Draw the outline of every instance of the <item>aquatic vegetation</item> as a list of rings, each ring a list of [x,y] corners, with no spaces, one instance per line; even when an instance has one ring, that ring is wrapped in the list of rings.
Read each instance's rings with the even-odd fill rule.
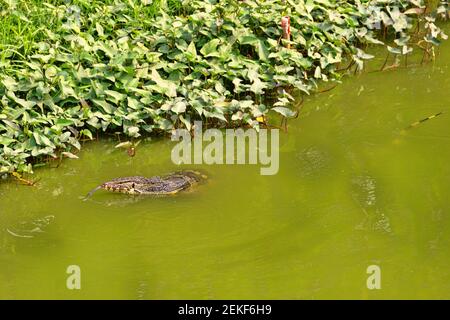
[[[372,58],[362,48],[369,45],[383,45],[395,56],[408,56],[415,45],[432,58],[434,54],[433,47],[447,37],[434,23],[437,15],[448,15],[447,1],[432,10],[419,0],[334,1],[330,0],[204,1],[194,0],[153,2],[132,0],[84,1],[41,1],[31,4],[17,0],[1,0],[0,5],[1,29],[0,58],[0,173],[32,172],[32,163],[40,163],[48,158],[75,157],[81,141],[103,132],[120,133],[132,140],[144,135],[170,132],[173,128],[185,127],[190,131],[195,120],[202,120],[211,125],[222,127],[233,124],[258,128],[271,110],[285,117],[295,116],[293,92],[297,91],[308,94],[314,91],[318,83],[338,81],[350,65],[361,71],[365,60]],[[287,16],[290,21],[291,35],[287,38],[282,36],[281,19]],[[381,41],[386,36],[392,40]]]
[[[122,142],[116,145],[115,147],[116,149],[119,148],[125,149],[127,153],[130,157],[134,157],[136,153],[136,149],[142,140],[139,140],[135,141],[128,141]]]

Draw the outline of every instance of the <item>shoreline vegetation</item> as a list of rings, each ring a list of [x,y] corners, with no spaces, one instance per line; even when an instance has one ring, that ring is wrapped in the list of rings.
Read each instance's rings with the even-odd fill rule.
[[[225,1],[173,0],[159,1],[137,0],[73,0],[0,0],[0,175],[12,174],[21,180],[21,173],[33,173],[33,167],[52,159],[75,158],[81,141],[106,133],[117,134],[133,146],[143,136],[170,132],[175,128],[193,129],[193,121],[200,120],[213,127],[244,126],[258,128],[266,125],[266,115],[275,113],[287,118],[297,116],[295,95],[314,93],[319,83],[337,82],[347,73],[361,71],[365,61],[374,57],[364,51],[371,46],[384,46],[387,51],[386,65],[389,58],[405,62],[414,49],[423,52],[423,62],[434,59],[436,46],[447,37],[435,23],[438,18],[448,19],[448,1],[394,0],[364,0],[346,1],[324,0],[231,0]],[[290,22],[290,37],[282,37],[285,23]]]

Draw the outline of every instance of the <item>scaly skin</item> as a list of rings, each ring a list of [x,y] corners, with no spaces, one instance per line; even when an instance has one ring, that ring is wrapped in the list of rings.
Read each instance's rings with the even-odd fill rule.
[[[95,192],[100,189],[102,189],[113,192],[134,195],[162,195],[175,194],[192,186],[207,178],[205,175],[197,171],[189,170],[177,172],[164,176],[156,176],[149,178],[138,176],[113,179],[113,180],[104,183],[97,187],[88,194],[86,198],[89,198]]]

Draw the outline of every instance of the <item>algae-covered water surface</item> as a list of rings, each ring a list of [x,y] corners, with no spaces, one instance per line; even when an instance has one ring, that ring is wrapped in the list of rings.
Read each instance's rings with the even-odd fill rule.
[[[78,160],[64,160],[58,168],[37,168],[34,178],[41,179],[33,188],[6,181],[0,185],[0,298],[46,298],[195,299],[206,298],[215,299],[426,298],[450,298],[450,256],[447,251],[450,244],[450,168],[450,116],[449,43],[444,43],[435,63],[383,72],[366,73],[350,78],[333,90],[307,99],[298,119],[290,121],[288,133],[280,132],[280,165],[278,175],[262,176],[258,165],[194,165],[181,168],[199,168],[208,173],[208,181],[192,190],[169,197],[134,197],[100,191],[87,201],[82,198],[99,183],[118,177],[138,175],[154,176],[180,169],[171,160],[172,141],[163,138],[141,143],[134,158],[115,148],[117,141],[102,140],[85,144]],[[381,290],[367,289],[367,268],[372,265],[380,266],[381,274]],[[80,266],[81,290],[69,290],[66,285],[70,265]],[[410,124],[440,112],[444,113],[403,132]]]

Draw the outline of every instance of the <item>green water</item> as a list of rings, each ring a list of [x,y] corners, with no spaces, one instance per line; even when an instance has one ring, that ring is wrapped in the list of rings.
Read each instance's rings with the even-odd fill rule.
[[[59,168],[38,169],[35,177],[41,179],[35,188],[2,182],[0,189],[0,298],[44,298],[197,299],[256,298],[260,299],[381,298],[450,298],[450,196],[450,116],[449,79],[450,43],[445,43],[435,64],[381,73],[369,73],[347,79],[335,89],[307,100],[298,119],[289,122],[289,132],[280,134],[280,170],[276,176],[261,176],[256,165],[188,166],[205,169],[210,175],[208,183],[190,192],[171,197],[137,199],[99,191],[90,201],[82,201],[82,197],[99,183],[116,177],[134,175],[153,176],[177,169],[169,157],[173,144],[167,138],[140,144],[134,159],[114,148],[115,141],[85,143],[79,160],[65,160]],[[68,265],[78,265],[81,269],[81,290],[67,290],[66,284]],[[381,290],[368,290],[366,285],[368,265],[378,265],[381,269]],[[443,115],[422,124],[402,135],[401,130],[416,121],[442,111]]]

